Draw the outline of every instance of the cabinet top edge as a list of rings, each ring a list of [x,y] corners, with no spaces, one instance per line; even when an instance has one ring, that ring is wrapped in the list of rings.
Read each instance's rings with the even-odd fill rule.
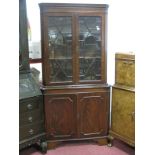
[[[133,53],[128,52],[130,53],[115,53],[115,58],[118,59],[131,59],[135,60],[135,54]]]
[[[39,3],[39,6],[40,8],[45,7],[89,7],[104,8],[109,8],[109,5],[107,4],[93,4],[79,3]]]

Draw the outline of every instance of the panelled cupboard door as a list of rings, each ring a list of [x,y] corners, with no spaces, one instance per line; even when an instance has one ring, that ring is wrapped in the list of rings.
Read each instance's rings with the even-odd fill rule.
[[[112,110],[111,127],[111,133],[115,135],[124,141],[130,144],[134,145],[135,135],[135,95],[134,91],[131,91],[124,89],[117,88],[113,87],[112,90]]]
[[[108,95],[108,94],[101,92],[97,92],[95,93],[83,93],[78,95],[78,106],[79,120],[78,124],[79,128],[78,130],[79,130],[80,137],[84,137],[99,136],[103,136],[107,135],[108,130],[109,120],[108,116],[109,112]]]
[[[71,94],[67,95],[45,95],[44,100],[45,98],[45,109],[46,113],[45,114],[46,128],[47,138],[50,139],[60,139],[71,138],[75,136],[76,131],[76,96]]]

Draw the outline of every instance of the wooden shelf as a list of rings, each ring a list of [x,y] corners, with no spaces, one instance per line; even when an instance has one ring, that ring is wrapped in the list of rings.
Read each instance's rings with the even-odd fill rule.
[[[87,57],[82,56],[84,57],[79,57],[79,59],[100,59],[102,58],[98,56],[94,57],[85,56]]]
[[[49,60],[69,60],[73,58],[71,57],[56,57],[52,58],[49,58]]]

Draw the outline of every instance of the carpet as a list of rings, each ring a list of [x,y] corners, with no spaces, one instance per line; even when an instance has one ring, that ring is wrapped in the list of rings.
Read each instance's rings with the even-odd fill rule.
[[[134,155],[135,153],[134,148],[133,148],[122,142],[115,139],[114,144],[112,147],[105,146],[107,145],[101,146],[100,146],[95,143],[91,142],[78,142],[66,143],[66,142],[59,145],[54,149],[52,150],[48,150],[46,154],[47,155]],[[30,147],[21,151],[20,151],[19,155],[44,155],[34,147]]]

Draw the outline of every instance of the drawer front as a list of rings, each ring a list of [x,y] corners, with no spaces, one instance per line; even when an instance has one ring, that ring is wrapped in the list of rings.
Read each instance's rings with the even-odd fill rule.
[[[129,139],[133,141],[134,141],[135,133],[135,93],[132,91],[127,90],[123,89],[115,88],[113,86],[112,91],[112,106],[111,123],[111,130],[119,135],[121,136],[119,137],[124,137],[124,139]]]
[[[116,59],[116,63],[114,64],[116,64],[115,79],[116,84],[126,85],[129,86],[133,86],[134,88],[135,84],[135,61],[133,60],[128,60]]]
[[[29,138],[33,138],[31,137],[38,135],[36,134],[40,134],[44,132],[44,122],[42,121],[43,122],[35,123],[34,123],[30,125],[26,125],[19,128],[19,134],[20,140],[23,140]]]
[[[20,101],[19,108],[19,112],[22,113],[28,112],[39,109],[39,108],[43,106],[43,102],[42,97],[38,96],[40,97],[36,97],[28,99],[27,99]]]
[[[43,108],[39,109],[29,112],[23,113],[25,114],[20,114],[19,117],[19,124],[20,126],[25,125],[32,124],[30,123],[38,122],[42,120],[44,120],[43,113],[43,109],[41,109]]]

